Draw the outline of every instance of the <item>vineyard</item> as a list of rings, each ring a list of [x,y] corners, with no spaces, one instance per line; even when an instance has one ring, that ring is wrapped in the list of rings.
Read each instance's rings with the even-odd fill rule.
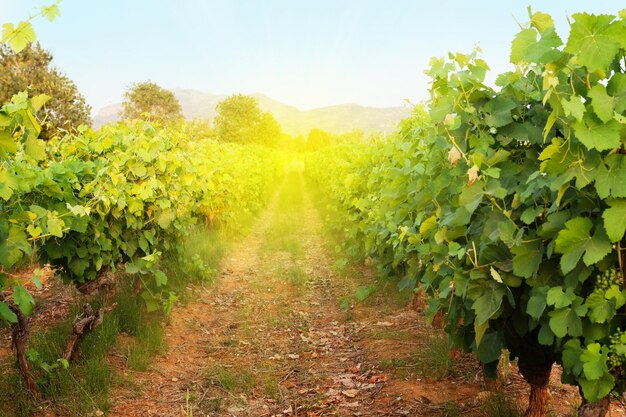
[[[132,108],[134,116],[94,129],[84,124],[51,132],[46,106],[54,97],[20,91],[0,108],[0,332],[5,342],[1,348],[0,416],[392,416],[585,416],[626,415],[626,93],[626,11],[614,15],[572,14],[568,36],[557,33],[552,16],[529,10],[529,20],[510,43],[511,71],[496,75],[494,87],[487,82],[490,68],[477,51],[431,59],[429,100],[414,107],[392,135],[369,137],[319,133],[305,146],[284,134],[270,114],[257,110],[254,99],[236,95],[220,104],[215,130],[207,123],[183,120],[175,104],[162,115]],[[60,12],[54,4],[25,22],[3,26],[3,42],[18,55],[35,38],[30,21],[42,16],[53,20]],[[134,87],[154,92],[160,87],[146,83]]]

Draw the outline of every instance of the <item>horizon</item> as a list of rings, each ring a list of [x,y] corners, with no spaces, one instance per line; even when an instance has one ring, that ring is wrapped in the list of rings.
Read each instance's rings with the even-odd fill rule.
[[[527,7],[551,14],[562,38],[569,32],[566,17],[578,11],[616,13],[620,7],[617,2],[589,3],[582,0],[561,0],[544,4],[540,1],[515,1],[502,4],[487,0],[467,4],[459,0],[425,4],[404,0],[389,5],[379,1],[347,1],[337,4],[329,0],[295,3],[285,0],[266,2],[244,0],[239,2],[190,0],[173,4],[163,1],[137,1],[127,5],[117,2],[65,0],[60,5],[61,17],[51,23],[39,18],[33,22],[39,43],[54,56],[53,64],[75,82],[91,107],[93,117],[104,107],[122,102],[124,91],[133,83],[150,80],[169,90],[186,89],[219,95],[260,94],[303,111],[346,104],[377,108],[402,107],[407,101],[414,104],[427,99],[428,79],[423,73],[431,57],[443,56],[447,51],[469,53],[477,46],[482,49],[481,57],[491,66],[486,80],[491,84],[497,74],[513,67],[508,61],[510,43],[518,29],[515,23],[528,21]],[[48,5],[50,1],[26,0],[18,3],[8,0],[0,0],[0,11],[3,23],[26,19],[37,6]]]

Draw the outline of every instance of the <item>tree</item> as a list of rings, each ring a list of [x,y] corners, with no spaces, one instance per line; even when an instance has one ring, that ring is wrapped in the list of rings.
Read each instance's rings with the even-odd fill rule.
[[[274,147],[281,143],[282,135],[280,125],[270,113],[261,111],[255,98],[239,94],[228,97],[217,105],[217,115],[214,120],[215,129],[218,137],[221,141],[227,142],[244,143],[256,143]]]
[[[45,121],[42,127],[41,137],[47,139],[60,129],[69,131],[82,124],[91,125],[90,113],[91,109],[72,80],[63,74],[52,65],[52,55],[41,47],[39,43],[34,43],[17,53],[6,45],[0,46],[0,102],[5,103],[11,100],[12,96],[22,91],[26,91],[31,98],[42,93],[52,98],[37,113],[38,118]]]
[[[331,136],[325,131],[318,128],[312,128],[307,137],[307,141],[306,146],[308,151],[316,151],[327,146],[331,145]]]
[[[146,80],[146,82],[136,83],[129,88],[124,95],[123,108],[123,117],[127,119],[142,119],[150,121],[169,122],[177,120],[183,117],[181,105],[172,92],[161,87],[155,83]]]

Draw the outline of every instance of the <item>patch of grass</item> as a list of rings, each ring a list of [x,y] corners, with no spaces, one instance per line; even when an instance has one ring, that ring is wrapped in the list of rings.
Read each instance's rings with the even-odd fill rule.
[[[97,410],[107,411],[110,406],[108,397],[109,387],[113,384],[114,372],[105,359],[107,352],[116,344],[119,334],[124,332],[135,337],[136,350],[146,365],[152,356],[162,349],[163,332],[160,324],[161,314],[148,314],[141,298],[135,296],[131,282],[125,282],[116,295],[116,308],[109,313],[105,313],[103,323],[92,332],[85,335],[76,348],[73,359],[68,370],[60,366],[48,373],[38,368],[33,368],[33,373],[37,381],[42,399],[51,407],[63,415],[82,417]],[[37,410],[42,401],[32,398],[28,393],[17,370],[15,361],[0,366],[0,409],[8,416],[30,416]],[[37,352],[42,362],[53,364],[63,356],[64,350],[72,330],[72,323],[75,317],[82,313],[82,305],[76,304],[71,307],[67,319],[45,329],[38,329],[32,332],[28,347]],[[91,300],[92,307],[97,310],[102,304],[102,299]]]
[[[379,331],[372,331],[370,337],[374,339],[383,340],[407,340],[413,337],[410,332],[399,330],[381,330]]]
[[[295,173],[291,173],[287,178],[284,185],[279,192],[276,212],[271,225],[267,230],[265,237],[265,241],[261,248],[262,252],[285,252],[289,253],[292,259],[301,259],[304,253],[303,247],[298,238],[294,236],[294,231],[300,230],[304,196],[302,190],[303,186],[301,177]]]
[[[516,399],[499,390],[491,392],[479,406],[482,414],[485,417],[522,417],[522,411]]]
[[[265,397],[275,400],[279,400],[281,396],[280,383],[277,377],[273,375],[269,374],[264,376],[261,381],[261,385],[263,389],[263,393]]]
[[[302,287],[306,283],[308,279],[307,275],[299,266],[295,266],[290,269],[288,277],[288,280],[291,285],[295,287]]]
[[[232,367],[227,367],[217,364],[215,364],[207,368],[205,372],[206,380],[212,385],[218,386],[227,392],[233,394],[237,394],[241,393],[245,394],[249,394],[256,383],[255,377],[248,369],[244,369]]]
[[[412,359],[417,372],[420,375],[427,378],[442,379],[451,373],[454,368],[454,363],[450,356],[450,349],[448,343],[447,336],[443,335],[430,336],[426,343],[416,351]]]
[[[401,368],[407,366],[408,363],[406,359],[396,358],[392,359],[386,360],[380,362],[379,367],[384,370],[397,368]]]
[[[182,302],[186,303],[192,296],[189,292],[188,288],[190,284],[201,285],[212,285],[217,270],[227,248],[226,237],[227,232],[221,229],[211,229],[201,226],[196,229],[189,231],[180,243],[180,247],[168,253],[163,257],[161,266],[168,277],[168,284],[171,289],[176,292]]]
[[[457,404],[451,401],[447,401],[441,405],[442,407],[441,411],[438,414],[439,417],[458,417],[462,415],[462,411],[458,406]]]
[[[132,369],[142,371],[147,370],[150,364],[151,358],[157,354],[165,351],[166,347],[164,340],[163,329],[159,322],[156,318],[152,318],[138,331],[137,336],[133,343],[128,348],[127,366]]]
[[[114,315],[105,315],[103,323],[81,341],[75,353],[75,359],[67,370],[60,366],[49,372],[33,367],[32,371],[43,399],[51,403],[52,408],[62,410],[62,415],[73,416],[83,416],[96,410],[106,411],[109,407],[108,392],[112,371],[109,365],[103,358],[107,351],[115,341],[117,325]],[[3,376],[0,380],[0,407],[6,416],[30,416],[41,406],[41,400],[32,398],[26,388],[14,362],[3,366],[0,372]],[[53,364],[62,356],[71,331],[73,319],[82,309],[76,304],[67,319],[44,330],[33,332],[29,344],[29,349],[35,349],[43,363]],[[95,300],[92,304],[97,308],[99,303]]]

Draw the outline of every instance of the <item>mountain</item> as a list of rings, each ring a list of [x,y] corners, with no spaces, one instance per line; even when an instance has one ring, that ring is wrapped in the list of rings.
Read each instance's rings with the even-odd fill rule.
[[[366,133],[381,132],[394,132],[397,123],[402,119],[409,116],[410,110],[405,107],[388,107],[384,108],[366,107],[354,104],[344,104],[303,111],[293,106],[283,103],[261,94],[250,94],[258,100],[261,109],[270,113],[275,117],[285,132],[294,136],[307,134],[312,128],[316,127],[335,134],[345,133],[354,129],[363,129]],[[184,117],[190,119],[198,117],[212,120],[216,114],[216,107],[219,102],[225,99],[227,95],[219,95],[188,89],[174,89],[174,93],[181,104]],[[93,119],[95,128],[109,122],[118,120],[121,109],[121,104],[114,104],[101,109]]]

